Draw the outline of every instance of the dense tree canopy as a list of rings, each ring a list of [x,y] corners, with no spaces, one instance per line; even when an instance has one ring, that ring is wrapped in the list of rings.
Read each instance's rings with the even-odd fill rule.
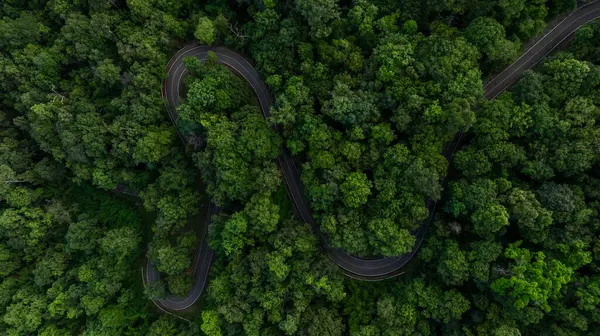
[[[547,58],[494,100],[484,99],[483,82],[516,59],[552,18],[559,18],[577,5],[575,0],[406,0],[300,0],[178,1],[156,0],[33,1],[15,0],[0,2],[0,335],[360,335],[594,335],[600,333],[599,211],[600,115],[600,22],[581,27],[566,50]],[[210,52],[206,61],[187,58],[181,105],[173,111],[160,94],[168,59],[189,40],[208,45],[224,45],[244,55],[263,77],[276,101],[266,121],[254,93],[245,81]],[[429,210],[437,211],[417,255],[396,279],[367,283],[347,277],[329,258],[326,245],[363,257],[400,255],[416,249],[415,231],[430,215]],[[186,294],[192,285],[198,245],[207,238],[215,255],[203,299],[177,317],[161,313],[150,299]],[[282,149],[291,153],[300,171],[306,197],[321,232],[303,222],[289,198],[277,161]],[[145,284],[139,271],[148,259],[162,275],[163,281]],[[463,138],[450,164],[444,153],[458,131]],[[202,228],[210,201],[218,207],[205,236]],[[437,201],[437,208],[426,208],[427,200]]]

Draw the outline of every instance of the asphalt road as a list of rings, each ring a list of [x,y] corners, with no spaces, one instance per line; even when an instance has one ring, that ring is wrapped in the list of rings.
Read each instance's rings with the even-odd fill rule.
[[[484,87],[485,96],[490,99],[494,99],[518,80],[525,71],[532,68],[542,59],[558,47],[577,30],[581,26],[600,17],[600,1],[594,1],[574,11],[540,39],[518,59],[505,69]]]
[[[169,295],[164,298],[155,300],[156,304],[163,308],[174,311],[185,310],[195,303],[201,295],[206,284],[214,252],[208,245],[207,237],[208,229],[212,215],[219,211],[214,204],[211,204],[207,213],[205,222],[203,226],[203,232],[202,236],[206,238],[200,244],[194,265],[193,274],[193,282],[192,287],[184,297],[178,297],[173,295]],[[145,269],[144,278],[145,283],[151,283],[161,279],[161,274],[148,259]]]
[[[286,150],[282,149],[278,162],[286,184],[289,196],[303,220],[310,225],[320,238],[323,249],[330,253],[332,260],[350,277],[362,280],[372,281],[390,278],[400,274],[402,267],[414,257],[424,238],[430,223],[433,219],[437,203],[429,199],[426,205],[429,211],[429,216],[414,233],[417,242],[413,251],[400,256],[371,259],[364,259],[353,256],[339,249],[333,249],[328,246],[326,238],[317,225],[303,191],[303,187],[295,161]],[[258,72],[244,57],[224,47],[212,47],[193,44],[185,47],[175,54],[167,65],[168,77],[163,86],[163,96],[167,99],[169,115],[173,123],[177,123],[178,117],[176,108],[181,104],[180,89],[187,71],[183,63],[183,58],[193,56],[205,61],[209,50],[218,56],[219,62],[227,66],[247,81],[254,90],[265,118],[270,116],[269,110],[274,102],[266,84],[262,81]],[[532,68],[542,59],[560,45],[580,27],[586,23],[600,17],[600,1],[595,1],[576,10],[546,34],[517,60],[489,82],[484,88],[486,98],[493,99],[508,88],[527,70]],[[187,296],[181,298],[170,295],[166,298],[157,301],[162,307],[171,310],[182,310],[187,308],[199,298],[205,285],[213,254],[205,239],[201,244],[195,266],[193,286]],[[450,161],[462,137],[460,133],[445,147],[444,156]],[[152,282],[160,279],[160,273],[148,262],[146,269],[146,281]],[[204,227],[205,232],[210,222],[210,213]],[[183,142],[190,142],[183,135],[179,134]],[[213,204],[211,211],[217,211]],[[276,125],[274,130],[279,131]]]

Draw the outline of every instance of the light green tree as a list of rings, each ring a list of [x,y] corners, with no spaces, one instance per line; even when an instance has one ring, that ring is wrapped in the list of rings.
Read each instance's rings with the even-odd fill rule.
[[[200,43],[210,45],[215,42],[215,27],[213,22],[207,17],[201,17],[198,22],[198,23],[194,32],[194,36],[197,38]]]

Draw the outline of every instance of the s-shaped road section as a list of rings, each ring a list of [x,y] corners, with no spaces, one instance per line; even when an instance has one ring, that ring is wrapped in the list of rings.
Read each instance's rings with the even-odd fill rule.
[[[332,259],[342,269],[345,274],[353,278],[372,281],[390,278],[400,274],[401,268],[413,258],[423,240],[428,227],[435,214],[436,202],[430,199],[426,202],[429,212],[429,216],[414,233],[416,241],[413,251],[400,256],[371,259],[364,259],[353,256],[339,249],[330,248],[324,235],[319,229],[303,191],[303,186],[294,160],[286,150],[283,149],[277,160],[284,178],[289,195],[302,219],[312,227],[314,232],[319,236],[324,250],[330,253]],[[184,57],[195,57],[205,61],[210,50],[218,56],[218,61],[228,67],[238,75],[246,80],[254,90],[265,118],[270,116],[269,109],[275,103],[266,85],[261,79],[257,70],[242,56],[224,47],[213,47],[194,44],[185,47],[176,53],[167,65],[168,77],[164,83],[162,92],[167,101],[169,116],[174,124],[178,119],[177,107],[182,103],[180,97],[183,79],[188,72],[183,63]],[[600,17],[600,0],[588,4],[577,9],[542,37],[518,59],[494,78],[484,87],[485,95],[488,99],[493,99],[508,88],[527,70],[531,68],[568,38],[582,25]],[[187,309],[199,298],[206,283],[213,254],[205,239],[199,248],[195,266],[193,287],[185,297],[168,296],[155,302],[166,309],[175,311]],[[444,156],[450,161],[463,135],[457,134],[454,140],[445,147]],[[148,262],[145,273],[145,281],[150,282],[160,279],[160,273]],[[204,233],[210,221],[210,215],[218,210],[212,204],[204,228]],[[179,134],[184,142],[190,142],[184,136]],[[276,131],[280,131],[279,127],[273,126]]]

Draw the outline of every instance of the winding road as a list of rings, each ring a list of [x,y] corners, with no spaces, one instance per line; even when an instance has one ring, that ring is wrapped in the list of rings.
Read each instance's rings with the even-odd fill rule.
[[[351,255],[339,249],[333,249],[328,246],[326,238],[317,225],[303,191],[303,187],[294,158],[283,148],[278,158],[278,163],[284,177],[289,196],[303,220],[310,225],[320,238],[323,248],[330,253],[332,259],[349,277],[371,281],[391,278],[399,274],[403,266],[413,258],[424,238],[429,225],[433,219],[437,203],[431,200],[427,201],[426,205],[429,211],[429,216],[415,232],[416,244],[413,251],[400,256],[371,259],[362,259]],[[247,81],[254,90],[265,118],[270,116],[269,109],[275,103],[266,85],[261,79],[257,70],[242,56],[224,47],[209,47],[195,44],[187,46],[176,53],[167,65],[168,78],[164,83],[162,92],[167,101],[169,115],[174,125],[178,119],[177,108],[181,103],[180,88],[187,71],[183,63],[183,58],[193,56],[205,61],[210,50],[218,56],[218,60]],[[567,39],[582,25],[600,17],[600,0],[598,0],[577,9],[541,38],[518,59],[485,85],[485,97],[492,100],[512,85],[526,70],[530,69]],[[155,302],[164,309],[176,311],[188,308],[199,298],[206,283],[213,253],[205,239],[199,248],[195,266],[193,287],[185,297],[168,296]],[[148,260],[145,272],[145,281],[149,283],[160,279],[160,274]],[[444,156],[450,161],[463,135],[458,133],[454,140],[445,147]],[[212,204],[204,228],[205,233],[212,214],[219,210]],[[188,144],[191,140],[179,133],[182,140]],[[274,126],[275,131],[279,131],[278,127]]]

